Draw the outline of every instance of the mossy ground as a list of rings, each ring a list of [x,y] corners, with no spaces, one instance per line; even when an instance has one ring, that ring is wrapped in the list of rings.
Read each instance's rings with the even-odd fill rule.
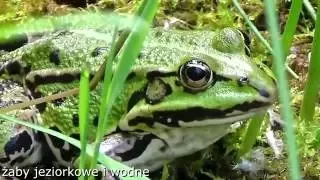
[[[226,0],[214,1],[208,0],[190,1],[175,0],[171,1],[167,0],[163,0],[159,11],[154,22],[154,26],[168,26],[171,28],[177,28],[190,30],[195,29],[209,29],[213,30],[225,27],[237,27],[247,34],[249,39],[248,44],[250,47],[251,55],[258,64],[271,66],[272,60],[270,54],[256,38],[250,30],[245,24],[243,19],[237,12],[231,0]],[[312,36],[312,31],[315,24],[304,8],[299,21],[299,23],[293,45],[290,50],[288,61],[289,66],[299,75],[298,80],[290,76],[290,81],[292,97],[292,106],[295,112],[296,128],[296,132],[299,148],[301,167],[305,179],[310,179],[320,177],[320,112],[319,105],[316,109],[316,115],[314,120],[308,124],[304,122],[299,121],[299,109],[301,105],[304,85],[308,68],[308,55],[311,50]],[[186,167],[180,166],[179,171],[188,172],[188,177],[208,178],[214,178],[239,179],[244,177],[264,179],[287,179],[288,170],[285,149],[281,158],[276,159],[266,140],[265,133],[269,123],[267,118],[257,142],[254,148],[261,148],[265,158],[263,168],[257,172],[253,173],[233,169],[237,163],[235,160],[236,152],[239,148],[244,127],[224,138],[207,150],[203,152],[193,156],[193,158],[203,160],[195,160],[191,166]],[[81,0],[75,1],[69,0],[65,1],[53,0],[0,0],[0,24],[4,22],[17,22],[25,20],[28,16],[53,15],[59,15],[77,11],[102,10],[113,10],[117,12],[133,12],[139,4],[140,0],[121,0],[117,1],[111,0],[89,1]],[[245,1],[240,1],[242,7],[261,32],[268,39],[267,27],[264,19],[263,6],[263,2],[259,0],[251,0]],[[290,5],[288,1],[282,0],[278,2],[278,9],[280,24],[282,31],[285,24]],[[278,132],[280,138],[284,140],[282,131]],[[278,103],[272,108],[277,111],[279,108]],[[310,1],[314,6],[317,1]],[[173,172],[169,169],[169,174]]]

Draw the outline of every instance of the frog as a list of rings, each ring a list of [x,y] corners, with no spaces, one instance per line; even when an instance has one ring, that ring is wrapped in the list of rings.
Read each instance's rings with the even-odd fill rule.
[[[228,134],[232,125],[238,122],[244,122],[259,113],[265,112],[276,100],[276,81],[256,65],[245,52],[245,45],[243,36],[237,28],[227,27],[216,31],[208,30],[194,30],[190,31],[174,29],[152,28],[149,33],[137,58],[126,79],[124,86],[112,107],[109,114],[104,137],[101,143],[100,152],[131,167],[153,171],[157,170],[167,163],[207,148],[221,138]],[[89,67],[91,78],[103,63],[112,46],[113,28],[93,29],[87,30],[80,29],[66,30],[61,30],[47,34],[35,41],[0,56],[0,79],[19,83],[26,91],[26,97],[33,99],[47,96],[79,86],[79,80],[83,67]],[[75,158],[79,156],[79,150],[67,142],[47,134],[26,128],[18,133],[9,136],[1,149],[0,167],[26,167],[38,163],[51,162],[66,167],[73,167]],[[40,104],[33,108],[35,112],[31,121],[79,140],[78,96],[75,95]],[[90,92],[88,142],[93,142],[98,124],[102,87],[102,81]],[[105,34],[103,37],[89,35],[92,31]],[[117,59],[113,64],[113,72],[117,64]]]

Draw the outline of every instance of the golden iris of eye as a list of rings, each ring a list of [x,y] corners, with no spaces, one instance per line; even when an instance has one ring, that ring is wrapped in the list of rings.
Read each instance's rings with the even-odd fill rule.
[[[180,78],[182,82],[183,85],[187,88],[191,90],[198,91],[202,90],[206,88],[212,83],[213,79],[213,73],[208,65],[202,61],[198,59],[194,59],[185,63],[185,64],[181,66],[180,71]]]

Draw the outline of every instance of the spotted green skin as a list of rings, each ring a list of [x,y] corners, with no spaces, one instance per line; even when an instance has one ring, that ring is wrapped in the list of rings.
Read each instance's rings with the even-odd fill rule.
[[[210,31],[191,31],[165,30],[158,28],[151,31],[137,60],[131,71],[132,77],[128,78],[121,93],[115,102],[108,118],[109,122],[106,132],[110,133],[117,128],[122,131],[133,132],[137,130],[154,134],[164,139],[163,134],[167,129],[184,128],[197,128],[227,124],[246,119],[263,110],[275,100],[275,85],[272,79],[256,66],[245,54],[243,40],[239,33],[231,29],[217,33]],[[58,72],[80,72],[82,66],[90,66],[94,73],[103,62],[107,51],[96,57],[92,57],[92,51],[98,47],[110,47],[112,36],[112,29],[106,29],[104,32],[106,39],[99,39],[86,36],[83,30],[63,33],[55,33],[48,35],[41,39],[0,57],[0,62],[16,59],[31,66],[31,72],[17,76],[29,82],[33,82],[36,75],[44,77],[49,74],[58,74]],[[79,129],[74,117],[78,112],[78,96],[66,97],[61,103],[46,103],[46,109],[41,113],[40,124],[49,128],[56,127],[64,133],[69,135],[78,133]],[[190,93],[179,76],[179,70],[182,65],[194,58],[206,63],[214,73],[218,79],[204,90]],[[155,112],[164,111],[169,114],[194,108],[200,108],[219,111],[223,111],[235,107],[241,107],[245,103],[260,102],[264,104],[258,107],[248,106],[244,112],[234,111],[227,113],[222,117],[212,116],[200,121],[196,119],[189,121],[179,120],[175,126],[157,121],[151,122]],[[90,103],[90,123],[89,133],[93,139],[96,128],[93,122],[97,118],[100,101],[101,87],[101,82],[96,89],[91,92]],[[34,90],[45,96],[78,86],[78,80],[67,83],[53,83],[38,85]],[[146,87],[151,87],[151,96],[159,89],[165,91],[164,87],[152,84],[154,79],[159,79],[171,89],[171,93],[164,95],[156,104],[150,104],[144,92]],[[59,49],[59,63],[50,62],[50,53]],[[132,123],[136,117],[146,117],[150,122],[138,122]],[[248,83],[240,85],[238,80],[245,76],[249,79]],[[150,79],[150,73],[156,71],[169,76],[154,75]],[[138,92],[143,95],[134,102],[132,96]],[[269,96],[265,97],[261,95],[261,90],[267,92]],[[3,74],[2,78],[9,78]],[[128,108],[131,102],[132,107]]]

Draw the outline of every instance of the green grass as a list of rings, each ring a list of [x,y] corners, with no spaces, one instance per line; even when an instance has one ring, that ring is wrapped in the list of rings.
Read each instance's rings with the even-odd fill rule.
[[[242,140],[242,142],[240,148],[238,152],[237,157],[238,160],[244,155],[250,151],[254,145],[260,132],[261,127],[263,123],[264,117],[264,115],[257,115],[251,119],[249,124],[246,130],[246,132]]]
[[[81,145],[80,162],[79,168],[81,169],[85,169],[86,167],[86,155],[87,157],[86,150],[88,142],[88,137],[89,117],[89,107],[90,97],[89,90],[90,92],[89,83],[89,78],[90,72],[86,69],[84,69],[81,75],[80,83],[79,104],[79,118],[80,124],[79,122],[80,130],[80,141]],[[86,177],[82,176],[78,178],[81,180],[84,180],[85,178]]]
[[[293,3],[291,4],[289,13],[287,21],[285,26],[284,31],[281,38],[282,45],[283,57],[286,58],[288,54],[290,48],[292,44],[294,34],[295,34],[298,22],[299,16],[301,12],[302,8],[302,0],[296,0],[291,2]],[[282,60],[285,62],[285,59]]]
[[[314,35],[310,62],[309,67],[308,76],[305,87],[303,101],[301,109],[300,114],[301,119],[306,121],[308,122],[312,122],[314,115],[315,111],[315,107],[318,100],[318,96],[320,85],[320,79],[319,81],[320,73],[319,69],[320,65],[320,60],[319,62],[320,53],[319,48],[320,50],[320,11],[318,10],[316,20],[315,32]],[[318,2],[318,9],[320,8],[320,2]]]
[[[281,43],[279,43],[280,36],[279,33],[279,23],[276,14],[274,1],[265,1],[265,9],[267,22],[269,27],[269,31],[271,35],[272,46],[274,52],[273,56],[274,56],[275,71],[278,82],[278,86],[279,98],[281,105],[281,114],[286,123],[285,130],[288,155],[289,162],[288,160],[290,175],[291,179],[296,180],[301,179],[299,162],[298,155],[298,149],[296,145],[296,140],[293,125],[293,114],[290,105],[290,93],[288,85],[287,76],[285,72],[284,60],[285,56],[284,55],[284,51]]]

